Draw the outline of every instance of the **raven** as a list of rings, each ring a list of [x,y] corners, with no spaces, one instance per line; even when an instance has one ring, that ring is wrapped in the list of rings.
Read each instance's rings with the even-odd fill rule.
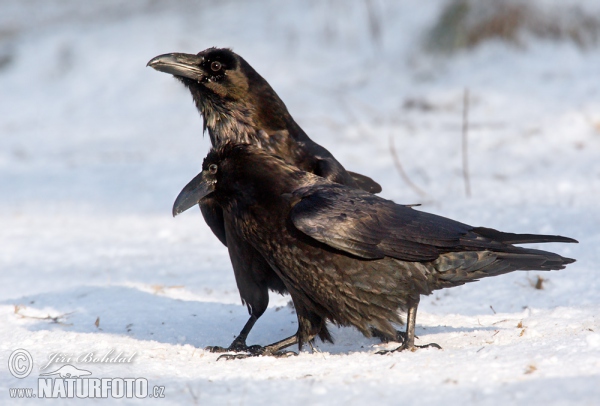
[[[381,186],[368,177],[348,171],[323,147],[311,140],[291,116],[283,102],[269,84],[240,56],[226,48],[209,48],[195,55],[191,54],[175,53],[160,55],[150,60],[147,65],[159,71],[171,74],[189,89],[197,108],[204,120],[204,130],[208,132],[213,147],[217,147],[228,141],[253,144],[283,158],[287,163],[335,182],[363,189],[373,194],[381,191]],[[213,232],[228,249],[240,295],[250,314],[250,318],[229,348],[209,347],[213,352],[247,350],[246,338],[257,320],[268,307],[268,289],[284,294],[286,286],[263,258],[238,232],[233,225],[235,221],[222,211],[221,207],[209,200],[200,204],[203,217]]]
[[[401,323],[398,310],[407,311],[407,326],[402,345],[392,351],[415,350],[414,330],[420,295],[427,295],[439,289],[457,286],[483,278],[520,270],[558,270],[575,261],[547,251],[518,247],[512,244],[551,242],[577,243],[574,239],[560,236],[507,233],[484,227],[474,227],[443,217],[415,210],[358,189],[335,183],[301,170],[266,152],[249,145],[227,143],[211,151],[203,162],[202,171],[184,188],[175,201],[172,215],[177,215],[201,201],[218,204],[243,236],[274,270],[290,293],[297,313],[299,327],[295,335],[266,347],[252,355],[273,354],[293,344],[310,342],[317,336],[324,340],[333,341],[326,325],[327,320],[342,326],[354,326],[366,336],[371,336],[373,328],[392,341],[397,335],[392,323]],[[229,357],[238,358],[249,356],[240,354]]]

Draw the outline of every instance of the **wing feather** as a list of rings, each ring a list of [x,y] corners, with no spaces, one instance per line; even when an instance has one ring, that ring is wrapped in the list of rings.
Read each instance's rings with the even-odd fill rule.
[[[417,211],[408,206],[399,205],[395,203],[359,190],[337,185],[329,185],[312,186],[299,189],[293,193],[299,200],[291,210],[291,219],[296,228],[311,237],[332,247],[366,259],[375,259],[387,256],[409,261],[433,261],[443,252],[451,251],[461,245],[461,240],[473,227],[442,217]]]

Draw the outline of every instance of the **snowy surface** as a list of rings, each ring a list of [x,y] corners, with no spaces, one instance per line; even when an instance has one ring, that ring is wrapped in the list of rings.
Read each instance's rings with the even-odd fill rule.
[[[48,355],[118,352],[136,355],[132,364],[75,365],[101,377],[146,377],[152,385],[166,386],[164,403],[219,404],[595,404],[600,398],[600,283],[597,275],[600,258],[600,54],[596,48],[585,53],[570,44],[528,40],[522,49],[495,42],[445,60],[421,53],[422,33],[434,23],[443,1],[373,2],[382,35],[372,39],[364,2],[278,2],[206,1],[193,5],[185,2],[0,1],[0,402],[8,401],[8,388],[33,387]],[[383,196],[404,203],[423,203],[422,209],[469,223],[515,232],[559,234],[579,239],[580,245],[550,244],[543,247],[578,260],[560,272],[519,272],[436,293],[422,299],[417,320],[419,343],[436,342],[444,348],[381,356],[373,354],[384,346],[352,329],[333,329],[337,342],[287,359],[258,358],[224,362],[202,349],[208,345],[228,345],[247,319],[246,307],[241,306],[227,252],[206,227],[198,211],[173,219],[169,213],[175,195],[197,172],[208,149],[208,139],[201,136],[201,121],[186,90],[169,76],[144,67],[148,59],[165,52],[196,52],[212,46],[231,46],[271,83],[308,135],[332,151],[348,169],[372,176],[384,186]],[[295,332],[296,322],[288,297],[273,295],[269,308],[247,341],[265,345]],[[461,158],[462,97],[465,88],[470,89],[469,148],[472,198],[465,197]],[[10,353],[19,347],[28,350],[35,360],[33,374],[19,381],[5,368]],[[390,136],[407,175],[428,194],[422,197],[402,181],[390,155]],[[545,279],[542,291],[534,288],[538,275]],[[65,399],[46,402],[71,405],[79,400]],[[598,1],[580,3],[597,12]]]

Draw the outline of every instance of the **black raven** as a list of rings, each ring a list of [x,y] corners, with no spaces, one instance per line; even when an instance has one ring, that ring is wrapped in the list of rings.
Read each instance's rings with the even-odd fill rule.
[[[436,290],[518,270],[558,270],[575,261],[547,251],[517,247],[512,244],[551,242],[578,242],[573,239],[559,236],[507,233],[488,228],[474,227],[439,216],[415,210],[357,189],[335,183],[301,170],[264,151],[248,145],[226,144],[209,152],[203,163],[202,171],[182,190],[173,207],[173,214],[177,215],[201,201],[217,203],[232,221],[234,226],[274,270],[290,293],[296,309],[299,325],[296,335],[266,347],[255,354],[271,354],[297,342],[301,346],[317,337],[331,341],[325,320],[344,326],[354,326],[368,337],[374,328],[389,339],[397,337],[393,324],[401,321],[398,310],[407,311],[407,324],[404,342],[395,350],[414,349],[414,328],[420,295],[427,295]]]
[[[310,139],[290,115],[285,105],[268,83],[241,57],[228,49],[210,48],[197,54],[174,53],[157,56],[148,62],[148,66],[173,75],[189,89],[196,105],[204,120],[204,130],[208,130],[212,146],[217,147],[228,141],[253,144],[283,158],[287,163],[335,182],[363,189],[373,194],[381,191],[381,186],[366,176],[346,171],[330,152]],[[264,313],[268,304],[268,289],[285,294],[286,286],[253,247],[244,240],[232,225],[234,220],[225,215],[219,206],[209,201],[200,204],[203,217],[213,232],[228,249],[240,295],[250,314],[249,320],[229,348],[209,347],[212,351],[245,350],[247,336],[258,318]]]

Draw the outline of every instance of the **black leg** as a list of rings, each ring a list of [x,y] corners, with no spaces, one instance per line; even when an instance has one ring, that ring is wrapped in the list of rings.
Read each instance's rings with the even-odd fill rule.
[[[258,318],[252,314],[249,319],[239,334],[234,340],[228,348],[217,346],[209,346],[204,349],[214,353],[225,352],[242,352],[249,351],[249,349],[257,346],[248,347],[246,344],[246,340],[248,335],[256,322]]]
[[[436,343],[432,343],[424,345],[420,345],[416,346],[414,343],[415,337],[415,330],[417,310],[420,299],[419,297],[409,300],[408,305],[406,332],[401,346],[393,350],[382,350],[377,352],[377,354],[387,354],[393,352],[398,352],[406,350],[414,351],[418,348],[423,348],[432,347],[440,349],[442,348]]]
[[[286,357],[292,355],[297,355],[297,353],[290,351],[284,351],[284,349],[295,344],[310,342],[318,335],[323,340],[332,341],[331,337],[325,324],[325,320],[317,314],[307,310],[302,304],[294,301],[298,322],[298,329],[296,334],[274,343],[263,347],[257,346],[248,347],[246,354],[223,354],[216,360],[224,359],[228,360],[239,359],[256,356],[263,356]],[[289,291],[293,299],[294,297],[294,291]]]

